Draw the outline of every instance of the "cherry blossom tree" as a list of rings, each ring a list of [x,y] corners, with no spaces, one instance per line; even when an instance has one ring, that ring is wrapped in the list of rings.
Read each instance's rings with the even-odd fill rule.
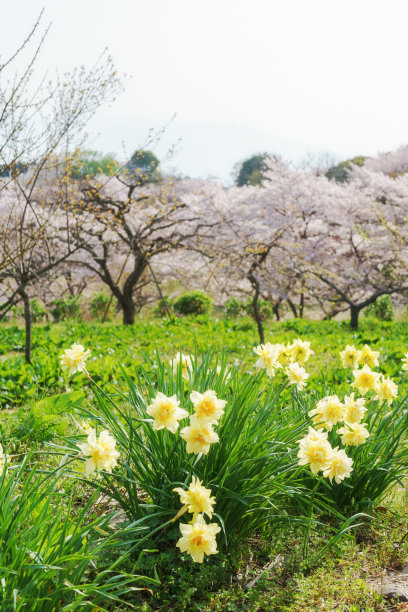
[[[83,254],[76,262],[94,273],[109,289],[116,299],[122,311],[124,324],[133,324],[135,316],[135,297],[147,283],[153,282],[162,298],[159,280],[155,272],[154,260],[163,255],[171,258],[173,253],[182,250],[184,254],[189,251],[208,254],[204,244],[208,244],[218,220],[215,214],[209,218],[208,196],[197,191],[197,183],[193,181],[175,181],[170,179],[155,183],[139,185],[119,175],[109,180],[104,177],[78,185],[81,195],[71,208],[71,214],[80,221],[75,230],[75,241]]]
[[[4,313],[19,300],[23,300],[26,325],[26,360],[30,361],[31,343],[31,322],[30,299],[27,288],[66,260],[77,248],[69,238],[69,228],[73,225],[66,213],[69,196],[68,180],[76,149],[83,143],[85,126],[101,104],[112,100],[121,87],[110,57],[104,52],[91,69],[82,67],[47,81],[35,73],[35,62],[46,32],[36,41],[40,26],[40,19],[13,56],[0,65],[0,163],[2,177],[0,181],[1,206],[0,247],[0,278],[3,301],[0,305],[0,313]],[[20,72],[16,67],[16,60],[33,42],[34,46],[26,67]]]
[[[296,257],[298,264],[305,266],[310,273],[324,285],[327,292],[325,297],[326,301],[336,305],[347,304],[350,310],[350,323],[352,328],[357,328],[359,312],[382,295],[407,291],[405,264],[406,251],[395,243],[390,245],[389,234],[386,228],[391,219],[395,220],[395,206],[379,201],[380,193],[357,178],[367,175],[368,169],[355,167],[351,170],[355,178],[344,183],[336,184],[323,177],[316,177],[317,199],[320,203],[315,220],[311,225],[313,232],[304,243],[303,253],[298,250]]]
[[[289,303],[293,303],[286,279],[292,278],[292,287],[300,294],[299,313],[303,307],[306,294],[315,302],[328,305],[326,313],[342,310],[346,304],[349,309],[351,326],[356,328],[360,311],[382,295],[406,291],[405,252],[396,241],[390,249],[388,225],[399,226],[403,216],[396,217],[395,203],[384,208],[383,194],[395,188],[395,179],[383,175],[389,184],[377,191],[356,179],[343,183],[331,182],[326,176],[303,172],[274,159],[270,159],[262,188],[249,188],[241,193],[241,198],[231,190],[223,198],[232,200],[224,208],[230,211],[230,216],[224,215],[230,231],[229,239],[221,241],[228,245],[230,252],[228,262],[233,262],[241,278],[246,278],[252,285],[255,302],[260,295],[284,294]],[[279,281],[283,291],[276,291]],[[361,173],[369,171],[359,167]],[[263,336],[258,323],[261,341]]]

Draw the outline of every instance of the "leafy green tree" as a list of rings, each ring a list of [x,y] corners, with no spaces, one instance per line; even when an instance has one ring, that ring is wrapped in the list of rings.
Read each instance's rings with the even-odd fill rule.
[[[91,150],[85,150],[80,152],[78,157],[73,164],[71,172],[71,176],[74,178],[85,178],[88,176],[94,176],[101,174],[108,176],[114,175],[118,171],[120,164],[114,157],[112,154],[108,154],[104,155],[100,152]]]
[[[152,151],[140,149],[134,152],[127,166],[128,172],[132,178],[136,178],[139,185],[157,181],[160,177],[158,166],[160,165],[160,161]]]
[[[265,170],[265,160],[270,156],[266,153],[253,155],[253,156],[243,161],[238,172],[236,180],[236,184],[239,188],[245,185],[261,185],[263,179]]]
[[[326,176],[329,180],[333,179],[338,182],[346,182],[348,177],[349,172],[352,164],[359,166],[363,166],[366,158],[363,156],[356,156],[356,157],[339,163],[331,168],[326,172]]]

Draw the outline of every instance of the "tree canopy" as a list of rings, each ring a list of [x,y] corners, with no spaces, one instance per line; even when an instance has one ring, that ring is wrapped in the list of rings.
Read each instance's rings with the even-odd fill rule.
[[[133,154],[128,162],[127,167],[130,177],[131,178],[136,178],[139,185],[157,181],[160,177],[158,170],[158,166],[160,165],[160,161],[151,150],[138,149]]]
[[[120,164],[111,153],[103,154],[100,152],[92,150],[84,150],[80,151],[72,166],[71,175],[74,178],[85,178],[88,176],[95,176],[99,174],[105,174],[107,177],[115,174],[119,168]]]
[[[364,165],[366,157],[362,156],[357,156],[351,159],[346,160],[328,169],[326,173],[326,176],[329,180],[333,179],[338,182],[346,182],[353,164],[360,167]]]
[[[265,161],[268,157],[268,153],[263,153],[254,155],[242,162],[236,178],[236,184],[239,188],[245,185],[261,185],[264,177],[265,169]]]

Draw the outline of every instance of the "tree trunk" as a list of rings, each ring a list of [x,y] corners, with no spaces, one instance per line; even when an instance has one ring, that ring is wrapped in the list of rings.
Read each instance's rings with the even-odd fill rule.
[[[302,319],[303,319],[304,309],[304,294],[302,291],[300,295],[299,310],[299,318]]]
[[[297,318],[298,316],[297,310],[295,304],[291,301],[293,300],[287,299],[287,301],[292,311],[294,318]]]
[[[249,279],[255,291],[252,302],[253,315],[256,322],[259,336],[261,344],[264,344],[264,332],[260,313],[258,305],[259,295],[259,283],[254,275],[255,274],[250,274]]]
[[[24,288],[18,290],[23,300],[24,308],[25,330],[25,360],[27,363],[31,363],[31,347],[32,325],[32,317],[29,297]]]
[[[134,324],[135,320],[135,308],[132,299],[128,300],[123,300],[120,304],[122,308],[123,318],[123,324],[125,325]]]
[[[350,305],[350,327],[355,330],[358,329],[358,320],[360,309],[354,305]]]
[[[258,306],[258,296],[255,297],[252,303],[253,305],[254,316],[257,326],[259,336],[261,345],[262,344],[264,344],[264,333],[263,326]]]
[[[280,321],[280,307],[281,303],[280,301],[272,305],[272,308],[274,313],[277,320],[278,321]]]

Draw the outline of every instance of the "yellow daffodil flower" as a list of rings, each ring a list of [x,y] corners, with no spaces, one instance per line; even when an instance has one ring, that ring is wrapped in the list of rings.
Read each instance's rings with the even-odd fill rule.
[[[170,432],[175,433],[179,426],[179,420],[186,418],[190,415],[188,412],[180,407],[176,395],[169,398],[161,392],[158,392],[152,403],[147,407],[146,411],[154,420],[153,427],[155,430],[168,429]]]
[[[180,524],[180,529],[182,536],[178,541],[176,545],[181,551],[190,554],[194,561],[198,563],[202,563],[204,559],[204,555],[208,555],[217,554],[216,534],[220,532],[221,528],[215,523],[206,524],[202,515],[200,513],[195,519],[193,523],[185,524]]]

